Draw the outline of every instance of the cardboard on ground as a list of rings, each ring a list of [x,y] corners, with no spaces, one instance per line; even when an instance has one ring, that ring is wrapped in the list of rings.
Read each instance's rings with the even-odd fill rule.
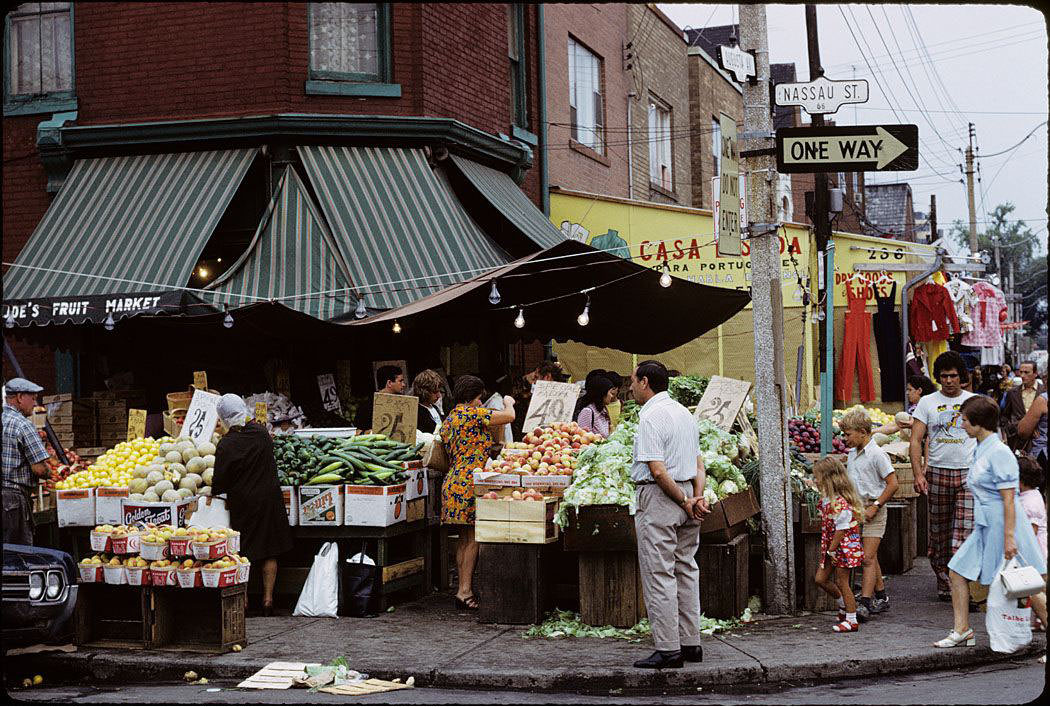
[[[751,388],[750,382],[717,376],[712,376],[701,400],[694,414],[696,420],[706,419],[725,431],[730,430]]]
[[[373,405],[373,432],[387,435],[391,439],[405,443],[415,444],[419,403],[418,397],[379,393],[375,393]]]
[[[287,689],[293,686],[295,679],[302,677],[305,673],[307,666],[320,664],[312,664],[288,662],[275,662],[268,665],[237,685],[241,688],[270,689]]]

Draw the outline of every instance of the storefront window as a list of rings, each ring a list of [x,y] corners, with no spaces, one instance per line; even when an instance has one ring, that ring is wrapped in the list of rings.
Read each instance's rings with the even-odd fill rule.
[[[671,109],[652,97],[649,104],[649,145],[650,167],[650,183],[671,192],[673,188],[672,169],[672,162]]]
[[[382,82],[389,80],[389,7],[383,4],[345,3],[310,3],[310,71],[313,78],[337,80]]]
[[[570,37],[568,41],[569,69],[570,121],[572,128],[572,138],[599,153],[604,154],[604,112],[601,77],[601,59],[596,55]]]
[[[6,16],[6,32],[5,114],[24,112],[42,112],[72,108],[76,105],[61,105],[53,101],[75,102],[73,91],[73,44],[71,3],[65,2],[47,3],[23,3]],[[34,103],[38,103],[40,111],[22,110]]]
[[[510,90],[513,125],[527,129],[527,84],[524,43],[525,25],[524,5],[518,3],[508,4],[508,55],[510,62]]]

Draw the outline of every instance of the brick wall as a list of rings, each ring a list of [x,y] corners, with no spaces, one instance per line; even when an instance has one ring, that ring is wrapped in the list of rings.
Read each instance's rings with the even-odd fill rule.
[[[623,68],[622,49],[627,40],[627,6],[621,3],[611,4],[545,4],[545,25],[548,117],[549,171],[551,185],[593,193],[624,197],[628,195],[626,132],[626,103],[631,84]],[[593,155],[588,149],[573,149],[570,127],[568,60],[568,41],[570,34],[602,59],[603,96],[607,146],[604,156]]]
[[[631,102],[633,174],[633,198],[689,206],[694,203],[691,180],[693,143],[691,139],[689,83],[684,80],[688,73],[687,47],[682,33],[654,4],[627,4],[629,36],[636,37],[631,50],[634,54],[634,65],[630,73],[637,95]],[[650,141],[654,138],[649,134],[648,113],[650,95],[671,109],[672,153],[672,188],[669,194],[659,188],[652,188],[650,173]]]
[[[732,116],[741,126],[743,118],[743,93],[721,74],[717,66],[713,66],[700,48],[689,48],[688,66],[692,143],[691,177],[693,207],[712,209],[715,199],[711,193],[714,164],[714,152],[712,142],[712,120],[718,121],[720,111]]]

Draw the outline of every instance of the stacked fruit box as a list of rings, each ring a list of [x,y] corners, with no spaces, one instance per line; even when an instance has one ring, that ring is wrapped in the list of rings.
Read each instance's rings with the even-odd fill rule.
[[[92,400],[75,400],[71,394],[43,396],[42,400],[47,410],[47,419],[63,448],[68,449],[81,446],[92,447],[96,445],[97,436],[96,425],[96,408]]]
[[[125,399],[107,391],[93,393],[93,398],[95,402],[98,427],[99,444],[109,448],[127,439],[127,405]]]

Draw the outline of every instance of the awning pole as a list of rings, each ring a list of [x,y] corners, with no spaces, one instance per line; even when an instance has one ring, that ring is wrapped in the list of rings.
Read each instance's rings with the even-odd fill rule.
[[[65,465],[70,465],[69,460],[64,450],[52,428],[49,421],[45,417],[45,432],[61,463]],[[3,343],[4,349],[4,353],[17,377],[24,377],[22,369],[6,337]]]

